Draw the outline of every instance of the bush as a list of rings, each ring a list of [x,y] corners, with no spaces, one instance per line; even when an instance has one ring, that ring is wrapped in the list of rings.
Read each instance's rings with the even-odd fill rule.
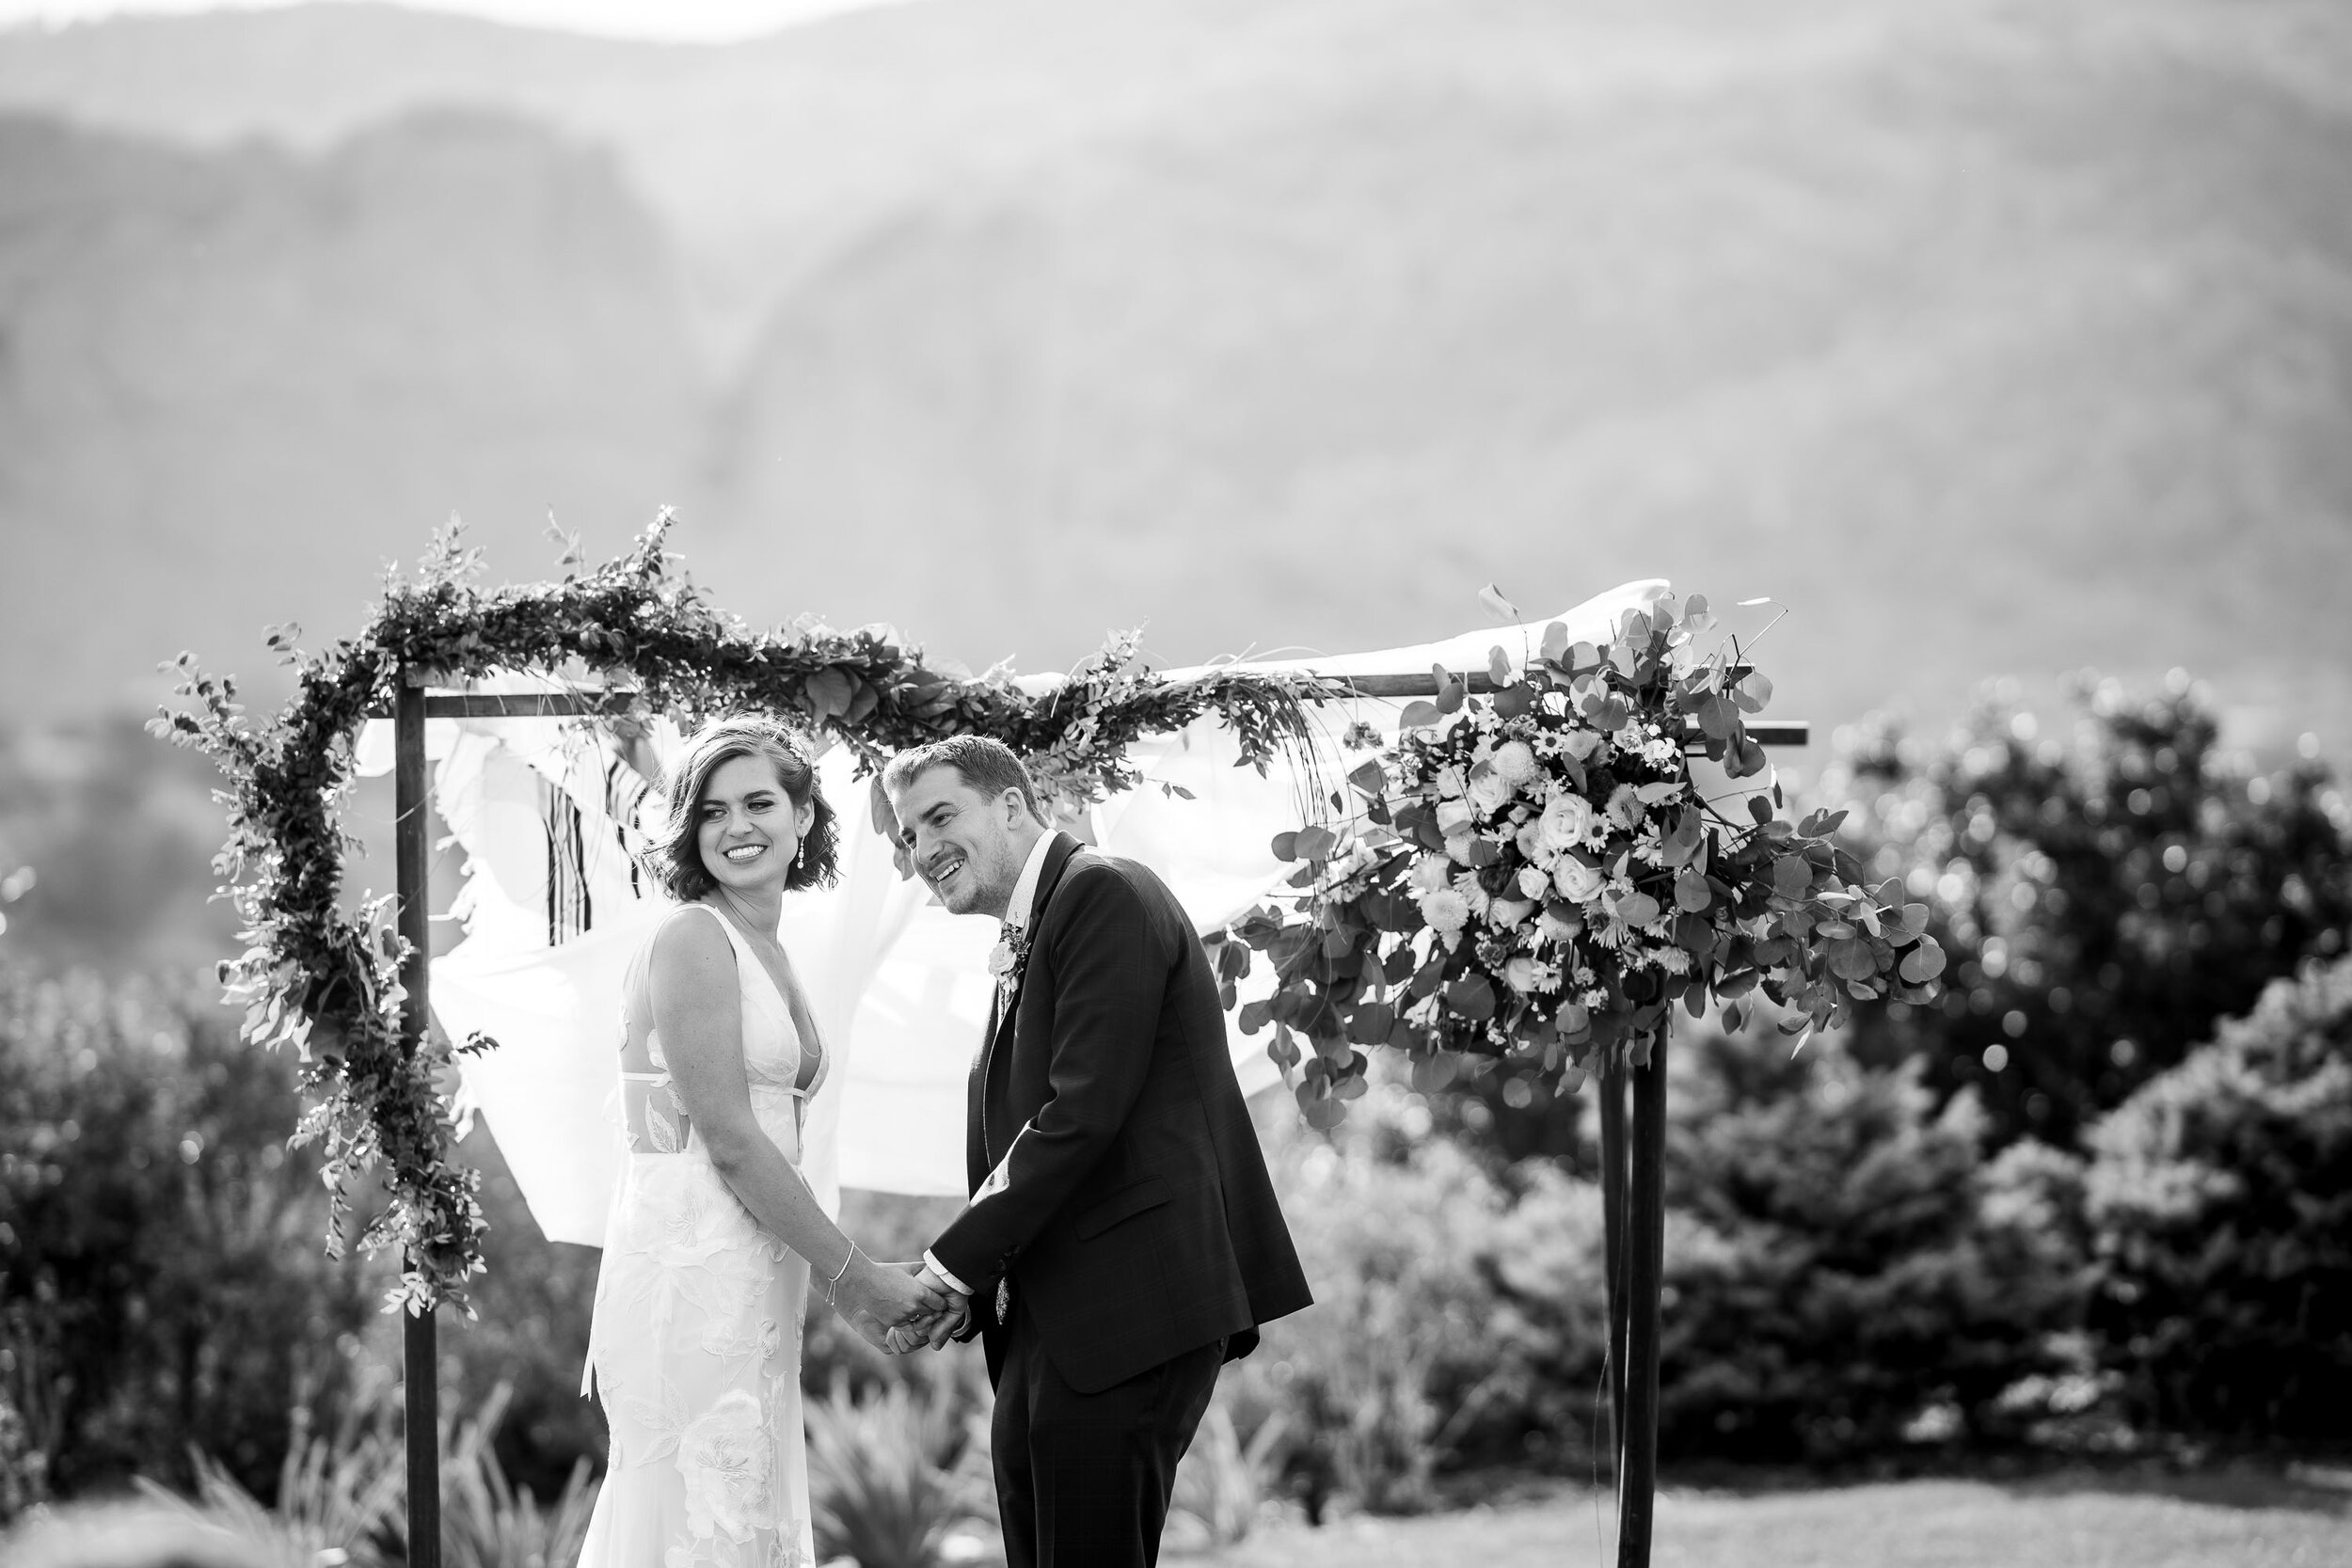
[[[453,1312],[439,1313],[437,1339],[443,1390],[509,1389],[495,1430],[496,1464],[513,1484],[544,1496],[558,1496],[582,1462],[600,1473],[608,1449],[601,1406],[580,1391],[601,1254],[597,1249],[546,1240],[492,1139],[478,1131],[460,1145],[464,1157],[482,1170],[487,1272],[470,1285],[471,1321]],[[370,1354],[387,1368],[400,1366],[398,1318],[382,1318]]]
[[[26,1502],[44,1491],[63,1496],[139,1474],[189,1481],[189,1446],[199,1442],[242,1487],[267,1497],[290,1441],[290,1422],[331,1418],[350,1385],[352,1355],[373,1314],[379,1276],[323,1256],[327,1203],[311,1157],[285,1147],[298,1112],[290,1061],[242,1045],[228,1016],[189,985],[102,983],[93,978],[39,979],[0,967],[0,1354],[11,1413],[0,1412],[0,1427],[28,1423],[10,1493]]]
[[[2085,1204],[2102,1272],[2092,1322],[2139,1415],[2169,1429],[2248,1437],[2344,1440],[2352,1428],[2352,958],[2273,984],[2247,1018],[2223,1024],[2216,1039],[2144,1086],[2091,1132]]]
[[[1177,1470],[1165,1538],[1171,1551],[1207,1552],[1231,1548],[1248,1538],[1271,1494],[1276,1476],[1273,1452],[1285,1432],[1285,1418],[1279,1413],[1261,1422],[1249,1442],[1244,1445],[1223,1400],[1213,1402]]]
[[[2000,1396],[2025,1377],[2068,1370],[2065,1335],[2077,1326],[2088,1280],[2068,1235],[2042,1226],[2028,1160],[1989,1171],[1981,1164],[1984,1128],[1972,1097],[1963,1094],[1938,1111],[1915,1065],[1883,1070],[1820,1051],[1788,1060],[1765,1042],[1696,1035],[1678,1044],[1668,1168],[1670,1204],[1661,1354],[1661,1443],[1665,1452],[1780,1461],[1836,1459],[1892,1448],[1926,1411],[1950,1412],[1971,1436],[2001,1429]]]
[[[1396,1138],[1392,1123],[1413,1100],[1393,1085],[1377,1085],[1333,1141],[1310,1136],[1277,1153],[1277,1178],[1317,1304],[1308,1311],[1267,1326],[1260,1350],[1225,1374],[1230,1407],[1238,1428],[1253,1436],[1272,1418],[1285,1423],[1273,1453],[1287,1485],[1317,1520],[1336,1497],[1378,1513],[1418,1512],[1436,1503],[1432,1481],[1510,1384],[1490,1271],[1491,1231],[1507,1206],[1506,1196],[1468,1155],[1443,1140]]]
[[[1944,1001],[1935,1007],[1889,1006],[1858,1022],[1857,1050],[1881,1065],[1915,1057],[1939,1098],[1975,1088],[2001,1142],[2027,1133],[2071,1148],[2082,1128],[2208,1037],[2218,1019],[2246,1011],[2271,979],[2293,973],[2301,958],[2336,954],[2352,910],[2352,843],[2344,802],[2323,765],[2310,760],[2265,778],[2219,750],[2217,721],[2198,687],[2178,675],[2156,696],[2135,701],[2116,682],[2084,682],[2073,723],[2045,724],[1994,692],[1943,747],[1910,746],[1883,726],[1845,744],[1821,794],[1852,809],[1848,843],[1882,877],[1898,877],[1936,912],[1930,928],[1952,957]]]
[[[985,1459],[986,1418],[975,1413],[971,1394],[945,1378],[926,1392],[904,1381],[857,1400],[843,1378],[824,1398],[807,1402],[808,1456],[814,1530],[819,1559],[852,1558],[863,1568],[934,1568],[949,1560],[947,1543],[960,1528],[994,1522],[994,1496]]]

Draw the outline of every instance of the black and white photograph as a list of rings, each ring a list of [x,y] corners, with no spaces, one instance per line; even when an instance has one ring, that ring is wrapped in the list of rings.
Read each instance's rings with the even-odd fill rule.
[[[2312,1568],[2352,1559],[2352,8],[2309,0],[0,0],[0,1561],[37,1568]]]

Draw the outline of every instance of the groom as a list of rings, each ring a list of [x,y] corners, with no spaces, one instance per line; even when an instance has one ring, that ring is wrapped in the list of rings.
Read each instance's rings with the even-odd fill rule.
[[[1183,908],[1147,866],[1097,853],[1045,827],[1031,779],[1012,751],[986,737],[958,736],[897,756],[882,780],[914,868],[951,911],[1001,919],[995,1005],[969,1082],[966,1163],[972,1200],[926,1252],[927,1279],[969,1299],[994,1389],[993,1464],[1009,1568],[1155,1562],[1177,1465],[1207,1407],[1220,1365],[1255,1348],[1260,1324],[1307,1307],[1311,1299],[1232,1067],[1213,968]]]

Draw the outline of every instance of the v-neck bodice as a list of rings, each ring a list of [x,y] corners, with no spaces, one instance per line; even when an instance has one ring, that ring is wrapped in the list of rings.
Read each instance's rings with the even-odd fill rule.
[[[782,988],[732,921],[711,905],[696,903],[685,907],[706,911],[724,931],[736,958],[744,1069],[755,1114],[780,1103],[793,1112],[792,1124],[797,1134],[798,1102],[814,1094],[822,1082],[829,1060],[812,1028],[805,1039]],[[675,1089],[663,1045],[652,1022],[649,974],[651,941],[634,958],[625,983],[622,1021],[624,1044],[642,1040],[649,1070],[622,1070],[625,1121],[629,1148],[640,1152],[671,1153],[695,1147],[690,1123]]]

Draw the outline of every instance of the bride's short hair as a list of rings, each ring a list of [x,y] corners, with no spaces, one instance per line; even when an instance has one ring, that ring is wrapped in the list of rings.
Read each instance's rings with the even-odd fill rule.
[[[787,877],[787,890],[831,885],[837,879],[838,838],[835,814],[822,792],[803,744],[788,728],[771,719],[739,715],[709,723],[690,736],[666,781],[668,810],[660,832],[645,858],[652,872],[672,896],[685,903],[706,896],[718,883],[700,857],[697,819],[713,773],[725,763],[746,755],[769,761],[792,805],[812,807],[811,824],[802,839],[802,852]]]

